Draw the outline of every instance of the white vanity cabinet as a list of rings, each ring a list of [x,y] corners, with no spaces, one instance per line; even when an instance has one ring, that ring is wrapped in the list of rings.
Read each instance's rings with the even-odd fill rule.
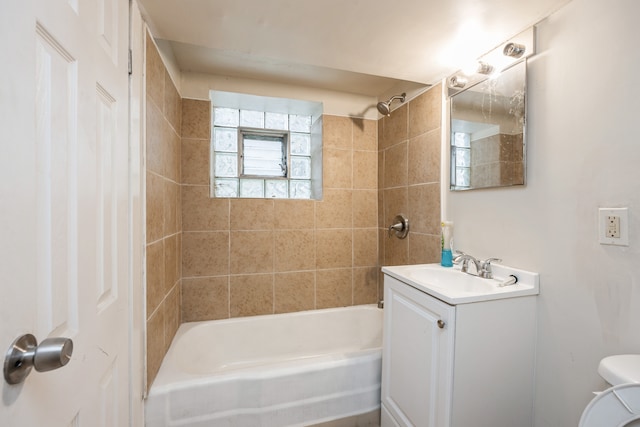
[[[534,382],[536,296],[507,297],[452,305],[432,296],[421,289],[393,277],[386,270],[384,278],[384,333],[382,373],[382,427],[400,426],[433,427],[526,427],[532,426]]]

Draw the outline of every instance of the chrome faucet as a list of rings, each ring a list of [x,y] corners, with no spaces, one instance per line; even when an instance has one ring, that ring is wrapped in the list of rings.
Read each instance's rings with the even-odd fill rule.
[[[453,261],[456,265],[462,263],[461,268],[461,272],[469,274],[468,269],[468,262],[472,261],[476,269],[476,274],[478,277],[490,279],[494,277],[492,275],[491,262],[496,261],[500,262],[502,259],[494,258],[489,258],[483,261],[477,259],[470,255],[460,251],[456,251],[457,255]]]
[[[480,264],[477,259],[470,255],[460,251],[456,251],[457,256],[456,256],[453,261],[456,265],[462,263],[461,268],[461,272],[468,273],[468,261],[472,261],[476,268],[476,274],[480,275],[479,274],[480,270]]]

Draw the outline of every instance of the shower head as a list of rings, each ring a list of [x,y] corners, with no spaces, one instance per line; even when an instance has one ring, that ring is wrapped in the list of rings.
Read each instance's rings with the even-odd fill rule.
[[[401,95],[392,96],[388,101],[384,102],[380,102],[377,104],[377,108],[380,113],[385,116],[390,116],[390,112],[391,112],[390,106],[393,100],[398,99],[402,102],[404,102],[406,97],[406,93],[402,93]]]

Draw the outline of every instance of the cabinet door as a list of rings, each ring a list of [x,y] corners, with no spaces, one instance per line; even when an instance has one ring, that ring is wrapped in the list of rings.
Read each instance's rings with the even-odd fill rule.
[[[382,404],[400,426],[431,427],[444,427],[449,425],[450,419],[455,313],[455,308],[391,277],[385,275],[383,364],[382,381]],[[383,420],[383,427],[388,427]]]

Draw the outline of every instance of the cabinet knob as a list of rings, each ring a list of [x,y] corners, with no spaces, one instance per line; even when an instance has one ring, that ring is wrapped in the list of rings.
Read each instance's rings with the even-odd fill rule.
[[[443,327],[444,329],[445,323],[444,321],[440,319],[440,320],[437,321],[437,323],[438,327],[442,329]]]

